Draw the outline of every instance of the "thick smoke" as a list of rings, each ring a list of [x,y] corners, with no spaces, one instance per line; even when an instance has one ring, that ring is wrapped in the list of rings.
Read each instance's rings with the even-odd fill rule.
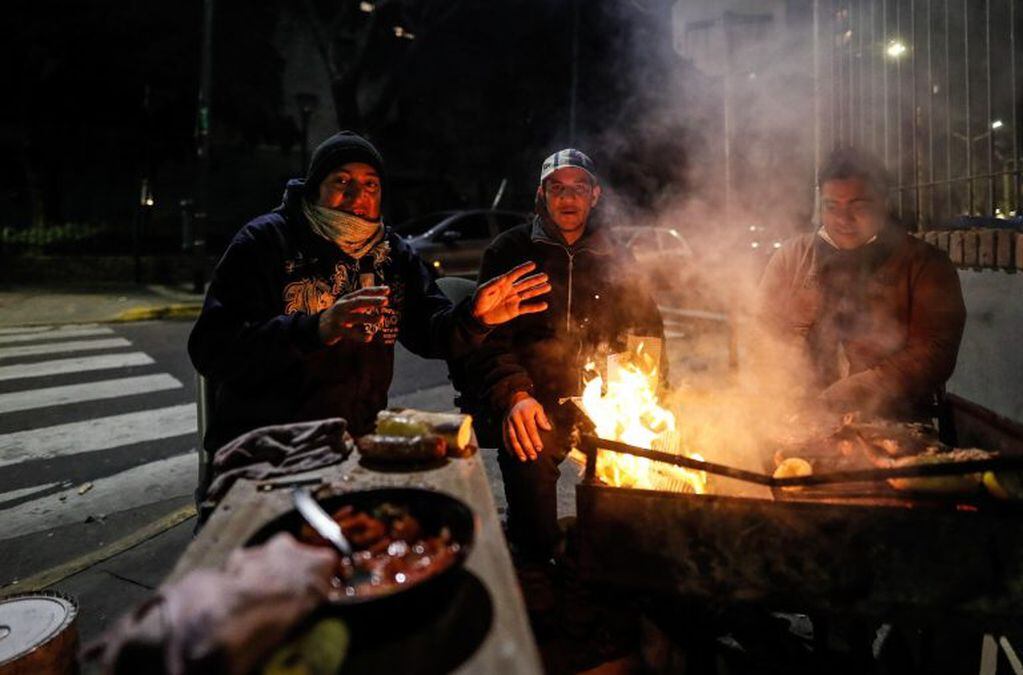
[[[790,432],[794,414],[805,413],[810,370],[799,350],[773,342],[756,326],[757,309],[773,299],[758,297],[758,279],[777,242],[812,228],[814,135],[812,22],[810,12],[792,11],[800,2],[620,2],[620,23],[634,31],[629,54],[623,55],[621,78],[633,83],[633,97],[623,102],[622,125],[604,130],[589,142],[604,153],[617,172],[619,190],[609,189],[604,207],[616,220],[674,228],[685,236],[695,253],[691,269],[680,269],[675,287],[658,295],[659,302],[676,308],[702,310],[728,317],[728,322],[696,319],[680,324],[684,338],[670,340],[675,391],[671,406],[691,445],[708,459],[765,470],[770,438]],[[650,38],[667,20],[674,26],[671,49],[651,49]]]

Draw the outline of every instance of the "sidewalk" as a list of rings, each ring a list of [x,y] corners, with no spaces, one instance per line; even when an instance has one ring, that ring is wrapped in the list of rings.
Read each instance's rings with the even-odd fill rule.
[[[196,318],[204,297],[191,293],[190,287],[150,285],[146,286],[125,284],[96,284],[77,287],[62,285],[46,286],[9,284],[0,287],[0,327],[149,320],[164,318]]]

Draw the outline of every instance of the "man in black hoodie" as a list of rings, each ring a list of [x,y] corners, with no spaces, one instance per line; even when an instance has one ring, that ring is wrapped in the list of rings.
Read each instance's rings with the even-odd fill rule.
[[[622,351],[627,334],[663,338],[663,323],[655,303],[638,280],[642,277],[628,251],[615,244],[594,216],[602,192],[591,159],[579,150],[567,149],[555,153],[543,163],[536,198],[536,213],[531,222],[510,230],[497,237],[484,254],[479,275],[481,283],[495,278],[525,261],[533,261],[550,280],[549,311],[498,328],[490,334],[482,347],[470,356],[468,372],[476,374],[478,395],[500,428],[503,446],[498,455],[507,497],[509,535],[519,555],[542,563],[556,554],[560,539],[556,518],[556,487],[560,464],[571,448],[572,417],[557,404],[560,398],[580,394],[584,363],[601,351]]]
[[[545,275],[528,273],[536,266],[524,264],[480,287],[473,297],[455,306],[446,299],[417,255],[380,220],[386,184],[382,157],[373,145],[353,132],[340,132],[320,145],[313,155],[305,180],[289,180],[281,207],[248,223],[237,233],[214,272],[201,314],[191,334],[188,347],[194,367],[214,384],[214,411],[203,445],[211,453],[240,434],[262,426],[343,416],[356,436],[372,430],[376,413],[385,407],[393,368],[394,341],[399,340],[412,352],[427,358],[450,358],[463,354],[482,341],[491,328],[521,315],[546,310],[546,303],[530,300],[550,290]]]

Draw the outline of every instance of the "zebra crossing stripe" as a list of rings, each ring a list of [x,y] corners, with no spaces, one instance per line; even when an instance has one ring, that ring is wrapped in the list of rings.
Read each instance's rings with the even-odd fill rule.
[[[99,324],[93,323],[85,324],[70,324],[58,326],[29,326],[0,328],[0,336],[50,332],[55,335],[59,335],[62,331],[84,329],[94,328],[99,327]]]
[[[85,328],[66,329],[54,331],[36,332],[17,334],[0,334],[0,344],[7,344],[36,341],[57,338],[74,338],[113,334],[114,331],[108,327],[100,327]]]
[[[23,462],[57,458],[113,448],[150,441],[196,433],[197,427],[196,407],[193,402],[179,405],[123,414],[9,433],[0,435],[0,467]]]
[[[182,383],[168,373],[122,378],[79,384],[51,387],[0,394],[0,414],[33,409],[142,394],[184,387]]]
[[[29,327],[22,327],[0,328],[0,335],[16,335],[38,333],[46,332],[52,330],[52,327],[46,326],[33,326]]]
[[[142,352],[128,352],[123,353],[51,360],[33,363],[4,366],[0,366],[0,381],[26,378],[39,377],[118,368],[149,365],[155,363],[152,357]]]
[[[0,541],[48,530],[65,525],[82,522],[90,515],[110,514],[173,498],[191,494],[196,485],[197,457],[194,451],[177,456],[142,464],[110,476],[92,480],[93,488],[79,496],[77,486],[5,509],[0,520]]]
[[[10,502],[32,494],[45,491],[59,485],[59,482],[51,482],[51,483],[36,485],[10,491],[4,493],[0,493],[0,503]]]
[[[97,350],[132,346],[126,338],[119,338],[73,341],[0,348],[0,359],[49,354],[58,354],[68,352]]]

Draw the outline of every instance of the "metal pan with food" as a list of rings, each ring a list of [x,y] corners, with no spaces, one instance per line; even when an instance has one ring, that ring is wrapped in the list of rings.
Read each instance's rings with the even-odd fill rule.
[[[352,556],[341,556],[330,601],[340,605],[353,605],[391,596],[432,583],[463,564],[475,539],[475,520],[471,509],[461,501],[444,493],[415,488],[381,488],[318,497],[317,501],[338,523],[353,549]],[[289,532],[305,543],[328,547],[332,546],[308,526],[296,510],[291,510],[268,523],[251,538],[247,545],[259,544],[281,531]]]

